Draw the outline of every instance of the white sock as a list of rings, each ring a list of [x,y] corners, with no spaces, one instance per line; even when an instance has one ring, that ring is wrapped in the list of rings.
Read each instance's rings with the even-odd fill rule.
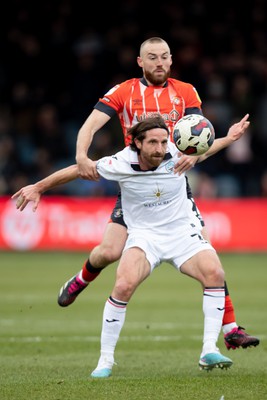
[[[219,351],[216,345],[222,326],[222,322],[224,313],[225,297],[225,292],[224,287],[216,287],[212,288],[205,288],[203,295],[203,303],[204,323],[203,346],[201,357],[206,354],[212,352],[217,352]]]
[[[111,297],[110,296],[106,303],[104,309],[103,316],[101,338],[101,358],[103,357],[110,358],[114,360],[114,353],[116,345],[118,341],[121,330],[124,324],[125,319],[126,315],[126,308],[127,304],[126,302],[122,302]]]
[[[239,326],[235,323],[237,322],[233,322],[228,324],[223,325],[222,329],[224,334],[225,334],[229,333],[232,329],[236,328]]]
[[[84,280],[82,276],[82,270],[81,270],[78,275],[78,277],[82,283],[87,284],[90,282]]]

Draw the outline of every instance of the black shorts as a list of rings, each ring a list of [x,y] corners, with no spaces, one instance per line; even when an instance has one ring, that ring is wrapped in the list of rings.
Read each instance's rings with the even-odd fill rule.
[[[123,216],[123,212],[121,202],[121,191],[119,191],[115,205],[110,217],[110,221],[117,223],[127,228],[127,226],[124,221]]]

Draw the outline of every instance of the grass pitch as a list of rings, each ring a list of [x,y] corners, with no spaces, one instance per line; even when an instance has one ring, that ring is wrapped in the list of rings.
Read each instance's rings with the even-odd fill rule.
[[[214,370],[208,373],[197,368],[202,344],[203,321],[201,288],[199,283],[177,272],[169,264],[162,265],[139,287],[128,306],[126,320],[115,354],[116,364],[113,369],[113,376],[107,379],[91,379],[90,374],[97,364],[99,355],[102,314],[105,301],[113,287],[116,263],[103,271],[98,279],[78,297],[75,303],[65,309],[57,306],[57,294],[62,284],[79,270],[87,255],[79,253],[30,253],[0,252],[0,295],[0,400],[85,400],[89,399],[102,400],[180,399],[227,400],[267,400],[267,347],[266,343],[267,319],[267,299],[266,292],[267,270],[267,254],[222,254],[221,258],[226,272],[226,279],[235,307],[237,322],[262,340],[260,345],[254,348],[227,351],[223,343],[223,335],[220,336],[219,345],[221,352],[231,358],[235,364],[228,370]]]

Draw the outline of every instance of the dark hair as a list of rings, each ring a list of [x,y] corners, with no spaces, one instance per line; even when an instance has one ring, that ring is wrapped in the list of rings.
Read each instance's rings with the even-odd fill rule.
[[[159,115],[154,117],[149,117],[133,126],[128,130],[128,135],[132,137],[131,138],[130,146],[133,151],[137,151],[139,154],[139,149],[137,149],[134,139],[138,139],[141,143],[146,136],[146,132],[153,129],[158,128],[165,129],[167,132],[169,137],[169,132],[168,128],[165,123],[163,118]]]

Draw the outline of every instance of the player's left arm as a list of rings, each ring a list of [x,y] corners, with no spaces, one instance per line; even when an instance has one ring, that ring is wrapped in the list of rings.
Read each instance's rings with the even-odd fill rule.
[[[243,135],[249,126],[251,121],[248,121],[249,115],[250,114],[246,114],[240,121],[234,124],[230,127],[226,136],[222,138],[218,138],[214,140],[213,144],[207,152],[200,156],[189,156],[182,154],[179,160],[174,168],[174,172],[180,174],[189,170],[195,166],[195,164],[203,161],[225,148],[229,146],[234,142],[240,139]]]
[[[212,145],[208,151],[202,155],[198,157],[198,158],[197,162],[201,162],[205,160],[209,157],[215,154],[221,150],[229,146],[234,142],[240,139],[243,135],[249,126],[250,125],[250,121],[248,121],[249,115],[250,114],[246,114],[240,121],[234,124],[230,127],[226,136],[222,138],[215,139]]]

